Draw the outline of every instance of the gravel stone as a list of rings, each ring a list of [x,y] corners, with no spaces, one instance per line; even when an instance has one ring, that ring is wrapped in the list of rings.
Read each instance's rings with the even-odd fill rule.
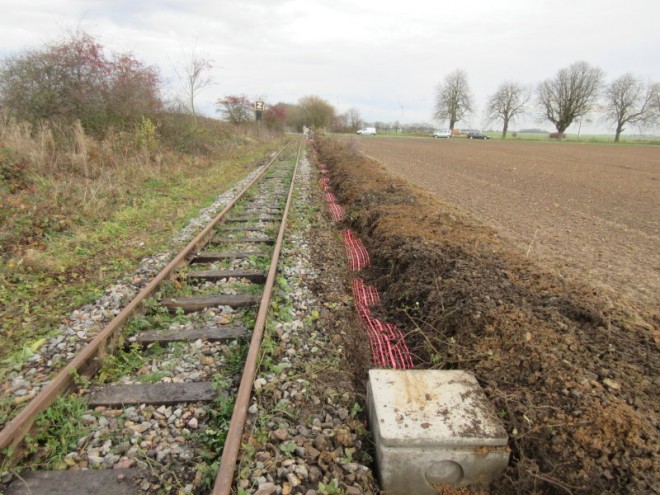
[[[336,280],[337,292],[331,300],[318,293],[317,287],[328,275],[323,266],[314,265],[314,249],[318,249],[317,232],[307,222],[296,222],[306,211],[309,204],[322,205],[323,195],[318,186],[318,175],[304,155],[300,163],[296,189],[297,201],[292,212],[293,220],[287,233],[278,276],[286,281],[278,296],[291,303],[287,314],[272,322],[273,340],[278,347],[269,368],[260,370],[255,380],[253,401],[250,405],[246,435],[252,430],[263,427],[268,442],[252,442],[253,455],[238,454],[243,463],[236,484],[248,493],[266,495],[285,493],[320,494],[319,484],[337,481],[343,493],[378,493],[367,455],[361,458],[358,451],[365,434],[363,422],[348,413],[358,400],[346,377],[346,387],[333,378],[345,371],[343,340],[333,322],[336,313],[348,307],[349,301],[343,279]],[[144,493],[158,493],[168,484],[178,486],[177,493],[201,493],[201,478],[175,480],[170,473],[184,468],[198,474],[199,457],[189,439],[208,430],[209,409],[200,403],[172,406],[136,406],[124,408],[96,408],[85,413],[83,420],[91,432],[78,440],[78,450],[66,457],[69,466],[79,469],[98,467],[121,469],[162,465],[162,470],[138,483]],[[260,166],[232,190],[221,195],[173,239],[171,250],[144,259],[135,271],[106,289],[98,300],[74,311],[21,368],[6,378],[6,394],[17,399],[36,395],[58,369],[75,356],[172,258],[177,248],[187,242],[233,198],[240,187],[262,170]],[[137,373],[121,378],[120,383],[137,383],[144,374],[162,374],[161,383],[183,383],[202,380],[212,381],[214,375],[226,368],[225,354],[236,348],[237,343],[210,343],[199,340],[182,346],[178,352],[164,351],[157,361],[146,363]],[[228,306],[205,310],[184,323],[172,323],[170,330],[183,331],[203,324],[228,325],[240,318],[242,313]],[[225,280],[195,285],[193,291],[212,290],[227,294],[236,292]],[[322,215],[315,227],[329,231],[336,238],[336,226]],[[123,424],[129,431],[124,438],[116,437]]]

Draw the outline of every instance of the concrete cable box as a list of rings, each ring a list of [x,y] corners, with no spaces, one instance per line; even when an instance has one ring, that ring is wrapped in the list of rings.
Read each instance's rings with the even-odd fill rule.
[[[489,482],[505,470],[509,458],[508,437],[492,406],[473,375],[459,370],[379,370],[369,371],[368,397],[369,419],[376,447],[376,457],[381,488],[388,495],[434,495],[446,485],[458,487]]]

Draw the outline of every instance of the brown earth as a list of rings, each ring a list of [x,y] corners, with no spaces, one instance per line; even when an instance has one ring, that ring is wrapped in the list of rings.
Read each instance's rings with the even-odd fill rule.
[[[634,303],[618,295],[613,284],[606,288],[560,275],[555,267],[526,256],[530,240],[516,245],[471,216],[391,174],[380,165],[356,152],[355,148],[328,138],[318,141],[319,159],[330,167],[333,190],[347,211],[348,224],[364,242],[372,257],[372,267],[360,274],[381,293],[380,318],[396,323],[404,333],[418,368],[464,369],[475,374],[500,414],[510,437],[511,461],[504,476],[490,485],[491,493],[569,493],[577,494],[626,493],[660,493],[659,433],[658,426],[660,403],[657,391],[660,385],[658,337],[659,319],[656,306]],[[495,205],[527,190],[511,186],[507,190],[504,150],[498,143],[429,143],[435,146],[453,146],[467,156],[470,145],[485,157],[502,157],[491,161],[501,172],[501,198],[490,189],[498,175],[488,176],[486,169],[475,167],[482,175],[478,192],[485,191]],[[395,142],[392,147],[405,160],[408,177],[424,177],[420,159]],[[544,208],[529,203],[537,228],[554,225],[543,219]],[[651,236],[656,219],[637,218],[636,229]],[[534,196],[553,203],[558,192],[538,186]],[[451,168],[462,168],[452,163],[439,176],[459,187]],[[563,174],[565,191],[580,189],[567,170]],[[359,380],[364,376],[365,362],[354,362],[354,372]],[[578,202],[565,192],[558,209]],[[510,170],[508,184],[524,180]],[[634,209],[620,208],[628,212],[629,226],[635,221]],[[525,182],[530,185],[535,173],[523,173]],[[463,195],[477,195],[463,184]],[[572,261],[566,251],[557,260]],[[632,194],[635,202],[649,193]],[[571,222],[582,215],[566,213]],[[642,201],[638,204],[648,211],[654,209]],[[524,211],[520,198],[511,201]],[[412,146],[427,147],[423,139]],[[378,146],[377,139],[364,146]],[[602,197],[607,197],[604,179]]]
[[[530,258],[541,261],[561,275],[585,278],[593,285],[609,287],[634,301],[659,306],[660,299],[660,147],[486,141],[378,138],[353,140],[357,148],[403,178],[434,193],[444,200],[470,212],[518,245]]]

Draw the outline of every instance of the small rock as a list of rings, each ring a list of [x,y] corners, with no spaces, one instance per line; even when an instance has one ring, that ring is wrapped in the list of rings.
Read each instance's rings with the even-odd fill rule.
[[[271,433],[271,438],[272,440],[276,440],[280,442],[282,442],[288,439],[288,432],[285,430],[280,428],[272,432]]]
[[[256,460],[259,462],[263,462],[262,463],[271,458],[271,453],[267,451],[261,451],[263,452],[259,452],[256,456]]]
[[[130,459],[126,457],[122,457],[115,465],[114,463],[113,469],[126,469],[130,468],[134,466],[136,461],[134,459]]]
[[[314,447],[320,451],[324,451],[329,449],[329,444],[328,440],[325,435],[321,434],[320,434],[314,439],[313,443]]]
[[[120,456],[115,454],[109,454],[104,458],[103,463],[104,467],[109,468],[113,466],[120,460]]]
[[[309,476],[309,472],[307,468],[304,464],[300,465],[297,465],[294,469],[295,474],[302,480],[306,480]]]
[[[309,480],[313,483],[315,483],[321,479],[323,475],[322,471],[316,466],[311,466],[309,469]]]
[[[320,453],[320,451],[315,448],[311,446],[310,445],[307,449],[306,447],[306,453],[307,459],[314,461],[319,457]]]
[[[216,322],[221,325],[225,325],[231,323],[232,319],[231,315],[224,315],[224,314],[217,317]]]
[[[143,423],[135,425],[132,425],[128,426],[128,428],[138,434],[140,434],[149,429],[151,425],[147,422],[143,422]]]
[[[621,385],[617,382],[611,379],[607,378],[606,378],[604,379],[603,380],[603,384],[610,389],[615,390],[619,390],[621,389]]]
[[[291,484],[292,487],[295,487],[300,485],[300,481],[296,475],[292,473],[288,473],[287,478]]]
[[[259,485],[257,492],[255,492],[255,495],[271,495],[276,492],[277,489],[275,484],[270,482],[266,482]]]

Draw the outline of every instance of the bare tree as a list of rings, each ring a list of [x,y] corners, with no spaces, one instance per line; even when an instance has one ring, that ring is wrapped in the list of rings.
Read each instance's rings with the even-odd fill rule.
[[[331,104],[319,97],[314,95],[301,97],[298,102],[298,116],[299,120],[297,127],[301,129],[304,124],[314,129],[320,129],[328,126],[333,120],[335,113],[335,109]]]
[[[352,130],[358,130],[362,125],[362,121],[360,113],[358,109],[354,107],[350,107],[346,112],[347,122],[348,127]]]
[[[446,76],[444,82],[437,87],[435,112],[434,117],[439,120],[449,120],[449,129],[453,130],[456,123],[459,121],[473,110],[473,105],[466,74],[463,70],[458,69]]]
[[[615,142],[619,141],[620,135],[625,129],[625,124],[641,124],[650,122],[657,114],[654,104],[658,97],[655,93],[657,84],[646,84],[628,72],[611,83],[605,90],[605,104],[606,118],[616,124]]]
[[[182,84],[188,108],[192,115],[195,126],[197,122],[196,118],[197,114],[195,104],[196,99],[200,91],[212,83],[214,79],[208,73],[213,67],[212,60],[207,59],[200,56],[193,51],[187,64],[184,68],[182,73],[176,72]]]
[[[230,95],[218,100],[215,104],[218,106],[217,111],[222,114],[224,120],[234,124],[240,124],[254,120],[254,104],[246,95],[237,95],[239,96]]]
[[[537,93],[538,101],[543,111],[544,118],[555,125],[559,138],[563,137],[565,130],[576,120],[584,116],[593,108],[602,85],[603,73],[599,68],[590,66],[587,62],[576,62],[569,67],[560,70],[554,79],[548,79],[539,85]]]
[[[332,132],[354,132],[362,126],[362,121],[359,110],[355,107],[351,107],[345,112],[334,116],[332,120]]]
[[[349,125],[348,115],[345,113],[335,115],[332,121],[331,128],[332,132],[347,132],[350,130]]]
[[[531,97],[531,93],[530,89],[518,83],[512,82],[504,82],[498,89],[489,99],[487,106],[487,118],[491,121],[501,120],[503,122],[502,135],[502,139],[505,138],[508,130],[509,124],[515,121],[516,117],[524,113],[526,104],[528,103]]]

